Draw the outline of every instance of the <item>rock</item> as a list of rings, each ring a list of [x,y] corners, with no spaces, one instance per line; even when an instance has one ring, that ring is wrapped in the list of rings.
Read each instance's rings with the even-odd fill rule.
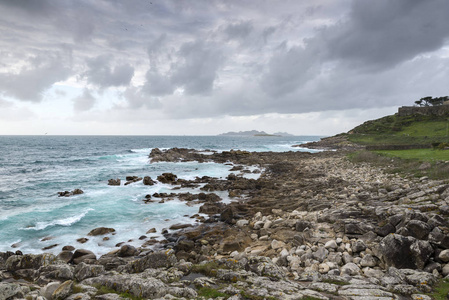
[[[23,298],[24,296],[21,288],[19,284],[11,283],[6,283],[0,282],[0,300],[5,300]]]
[[[295,226],[296,231],[302,232],[307,228],[312,228],[312,226],[310,222],[302,220],[301,220],[297,221],[297,222]]]
[[[445,276],[449,275],[449,264],[445,264],[443,267],[441,272],[443,276]]]
[[[155,233],[157,232],[156,228],[153,228],[149,229],[146,233],[146,234]]]
[[[73,268],[71,265],[65,264],[51,264],[53,265],[44,266],[39,268],[39,273],[41,278],[43,277],[60,280],[66,280],[73,279]]]
[[[347,275],[352,276],[359,275],[361,270],[360,269],[355,263],[348,263],[341,267],[340,271],[340,275],[342,276]]]
[[[108,181],[108,185],[115,186],[120,186],[121,184],[121,180],[119,179],[109,179]]]
[[[442,261],[446,263],[449,262],[449,249],[448,249],[441,251],[438,256],[438,258]]]
[[[88,236],[93,236],[104,235],[110,233],[115,232],[115,229],[111,228],[101,227],[91,230],[88,234]]]
[[[70,192],[68,191],[61,192],[58,192],[59,197],[68,197],[76,195],[79,195],[85,193],[80,189],[76,189]]]
[[[64,282],[53,292],[52,297],[53,300],[62,300],[67,298],[72,292],[73,288],[73,284],[74,284],[72,280],[69,280]]]
[[[89,265],[82,262],[76,266],[76,267],[74,271],[75,273],[75,278],[80,282],[86,278],[97,277],[104,273],[105,269],[103,265]]]
[[[427,239],[428,236],[431,230],[431,226],[426,223],[422,221],[418,220],[412,220],[407,223],[406,227],[410,235],[415,238],[423,240]]]
[[[428,241],[424,241],[418,240],[412,237],[405,237],[398,234],[391,234],[382,239],[379,245],[379,249],[383,257],[384,262],[389,266],[393,266],[397,268],[423,269],[429,259],[434,252],[432,247]]]
[[[313,258],[314,258],[320,262],[323,262],[329,253],[329,252],[326,248],[322,247],[319,247],[313,254]]]
[[[58,288],[61,284],[60,282],[49,282],[41,291],[41,295],[43,295],[46,299],[51,300],[53,300],[53,294]]]
[[[358,253],[365,250],[366,248],[366,247],[365,243],[361,240],[357,240],[352,246],[352,250],[354,253]]]
[[[280,249],[278,248],[283,248],[287,245],[284,242],[280,241],[278,241],[274,239],[275,240],[272,240],[271,244],[271,248],[275,250]]]
[[[220,216],[220,220],[223,222],[227,222],[225,223],[231,224],[234,216],[234,212],[231,206],[227,206],[221,213]]]
[[[96,256],[95,255],[92,251],[84,249],[77,249],[73,254],[71,262],[75,263],[73,264],[78,264],[84,261],[89,260],[96,260]]]
[[[377,259],[373,256],[370,254],[366,254],[362,259],[360,262],[360,265],[363,267],[373,267],[377,265]]]
[[[324,248],[329,249],[337,249],[338,247],[338,246],[335,240],[329,240],[324,246]]]
[[[138,273],[142,272],[147,269],[152,268],[170,267],[174,265],[177,261],[176,257],[173,250],[169,251],[162,251],[149,254],[141,258],[134,260],[130,262],[125,266],[125,270],[129,273]]]
[[[384,237],[391,233],[395,233],[396,231],[396,227],[391,224],[392,223],[387,223],[387,224],[381,227],[378,227],[375,232],[379,235],[379,236]]]
[[[9,257],[6,261],[5,266],[7,271],[13,272],[17,271],[21,269],[31,269],[36,270],[43,266],[47,266],[56,262],[56,256],[52,254],[41,254],[37,255],[29,254],[24,255],[14,255]]]
[[[134,256],[138,254],[138,250],[133,246],[129,245],[123,245],[117,253],[117,256],[122,257],[129,257]]]
[[[163,173],[163,174],[158,176],[157,179],[159,182],[167,184],[176,184],[177,178],[177,176],[172,173]]]
[[[239,227],[243,227],[249,224],[249,221],[244,219],[240,219],[242,220],[238,220],[236,223],[237,226]]]
[[[192,224],[183,224],[177,223],[179,224],[175,224],[171,225],[169,229],[172,230],[177,230],[185,228],[192,227]]]
[[[148,185],[151,186],[155,184],[156,182],[152,180],[153,179],[149,176],[145,176],[143,179],[143,183],[144,185]]]
[[[81,238],[77,239],[77,243],[78,242],[82,244],[85,243],[90,239],[84,238]]]

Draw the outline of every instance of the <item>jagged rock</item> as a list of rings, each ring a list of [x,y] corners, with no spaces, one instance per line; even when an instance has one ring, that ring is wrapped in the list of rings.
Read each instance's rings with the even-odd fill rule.
[[[150,176],[145,176],[143,179],[143,184],[146,185],[151,186],[155,184],[156,182],[153,180],[152,179]]]
[[[43,266],[47,266],[56,262],[56,256],[52,254],[41,254],[37,255],[29,254],[24,255],[14,255],[9,257],[6,262],[6,270],[12,272],[17,271],[21,269],[31,269],[36,270]]]
[[[422,221],[418,220],[410,220],[406,226],[406,227],[409,233],[412,237],[423,240],[427,239],[429,232],[430,234],[431,229],[430,225]]]
[[[0,282],[0,300],[16,299],[25,297],[24,296],[24,294],[20,285],[19,284],[11,283],[6,283]]]
[[[75,278],[80,282],[86,278],[97,277],[104,273],[106,271],[105,270],[104,266],[100,265],[89,265],[82,262],[76,266],[76,267],[74,271],[75,275]]]
[[[176,184],[177,178],[177,176],[175,174],[171,173],[163,173],[163,174],[158,176],[157,179],[159,182],[167,184]]]
[[[423,269],[429,259],[433,253],[433,249],[428,241],[424,241],[418,240],[412,237],[407,237],[397,234],[390,234],[384,238],[380,243],[380,251],[383,257],[384,262],[389,266],[393,266],[397,268]]]
[[[109,179],[108,181],[108,185],[115,186],[120,186],[121,184],[121,180],[117,178],[118,179]]]
[[[104,235],[110,233],[115,232],[115,229],[113,228],[100,227],[92,230],[88,233],[88,236],[93,236]]]
[[[73,288],[73,284],[74,284],[72,280],[69,280],[64,282],[53,292],[52,297],[53,300],[62,300],[67,298],[72,292]]]
[[[197,298],[197,293],[192,289],[187,287],[183,288],[177,287],[172,287],[165,284],[160,280],[152,277],[144,277],[137,275],[121,275],[107,276],[103,275],[101,276],[87,279],[83,281],[83,284],[96,285],[100,285],[108,287],[120,292],[128,292],[135,296],[146,298],[159,298],[168,295],[172,295],[178,297]]]
[[[153,268],[170,267],[174,265],[177,261],[175,254],[174,256],[174,251],[159,251],[161,252],[151,253],[143,257],[130,262],[126,265],[124,269],[129,273],[139,273],[149,268]]]
[[[44,276],[47,278],[55,279],[60,280],[66,280],[73,279],[73,269],[74,268],[69,265],[65,264],[51,264],[53,265],[44,266],[39,268],[39,272],[40,276]]]
[[[373,267],[377,265],[377,259],[373,256],[370,254],[366,254],[362,259],[360,262],[360,265],[363,267]]]
[[[73,252],[72,251],[64,250],[57,255],[57,259],[63,261],[67,263],[71,260],[73,256]]]
[[[68,197],[76,195],[79,195],[85,193],[80,189],[76,189],[70,192],[68,191],[61,192],[58,192],[59,197]]]

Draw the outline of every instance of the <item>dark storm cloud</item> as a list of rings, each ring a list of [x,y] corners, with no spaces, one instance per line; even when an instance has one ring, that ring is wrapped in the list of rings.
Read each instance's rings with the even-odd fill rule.
[[[366,65],[374,69],[383,68],[389,68],[399,63],[409,60],[422,53],[430,52],[441,48],[449,36],[449,19],[447,13],[449,9],[449,1],[443,0],[431,0],[427,1],[415,0],[378,0],[374,1],[353,1],[348,21],[339,22],[334,26],[324,29],[318,37],[318,41],[328,51],[329,59],[344,59],[358,64],[362,67]]]
[[[119,1],[18,1],[0,1],[1,18],[0,95],[10,97],[14,100],[40,101],[47,90],[57,82],[67,80],[68,87],[78,89],[81,96],[73,101],[76,111],[90,110],[97,102],[87,87],[111,91],[102,95],[122,95],[111,102],[108,107],[157,110],[168,118],[188,118],[230,115],[245,116],[264,113],[301,113],[316,111],[379,107],[411,103],[420,96],[447,94],[445,78],[449,75],[444,47],[448,45],[449,29],[449,0],[379,0],[373,1],[329,0],[303,1],[291,0],[275,1],[223,1],[215,0],[181,1],[141,0]],[[106,101],[98,101],[97,109]]]
[[[84,75],[90,83],[94,84],[102,88],[105,88],[113,86],[124,86],[129,84],[134,74],[134,68],[128,64],[124,64],[118,65],[113,68],[111,66],[112,60],[110,56],[106,55],[102,55],[95,58],[89,59],[87,61],[87,65],[89,69]]]
[[[182,61],[173,68],[172,82],[176,85],[184,87],[186,93],[191,95],[208,93],[212,91],[214,82],[217,76],[217,72],[223,61],[223,56],[219,44],[196,41],[183,44],[180,49],[179,54]]]

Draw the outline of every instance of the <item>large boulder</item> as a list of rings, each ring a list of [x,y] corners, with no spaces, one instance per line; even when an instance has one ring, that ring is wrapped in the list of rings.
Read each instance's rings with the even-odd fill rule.
[[[104,273],[106,271],[105,270],[104,266],[100,265],[89,265],[82,262],[76,266],[75,271],[75,278],[80,282],[86,278],[97,277]]]
[[[13,272],[17,271],[21,269],[30,269],[37,270],[41,267],[46,266],[53,264],[57,261],[56,256],[52,254],[41,254],[37,255],[29,254],[24,255],[14,255],[9,257],[6,262],[6,267],[7,271]]]
[[[423,269],[427,262],[434,252],[433,248],[429,242],[416,239],[416,238],[408,236],[407,237],[397,234],[390,234],[381,240],[379,246],[379,250],[386,265],[395,267],[399,269]]]
[[[84,249],[77,249],[73,254],[71,262],[72,262],[75,264],[80,264],[81,262],[85,262],[91,260],[96,260],[96,256],[92,251]]]
[[[162,251],[148,254],[144,257],[130,262],[125,266],[125,270],[129,273],[138,273],[142,272],[147,269],[152,268],[170,267],[174,265],[177,261],[176,257],[173,250],[169,251]]]
[[[108,185],[115,186],[120,186],[121,184],[121,180],[117,178],[118,179],[109,179],[108,181]]]

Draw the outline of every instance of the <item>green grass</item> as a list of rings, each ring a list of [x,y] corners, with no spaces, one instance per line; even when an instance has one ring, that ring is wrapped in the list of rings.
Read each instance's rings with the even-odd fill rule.
[[[449,142],[449,122],[447,116],[442,117],[417,115],[400,117],[396,115],[391,115],[376,120],[368,121],[354,128],[348,138],[352,142],[367,145],[398,145],[421,144],[425,144]]]
[[[449,161],[449,150],[445,150],[423,149],[411,149],[409,150],[387,150],[373,151],[379,154],[391,157],[398,157],[404,159],[416,159],[422,161]]]
[[[331,279],[325,279],[323,280],[322,281],[322,282],[327,283],[333,284],[341,286],[347,285],[351,284],[349,282],[337,280]]]
[[[198,273],[203,274],[207,276],[215,276],[216,274],[216,270],[220,268],[218,264],[214,261],[210,262],[208,262],[204,264],[196,264],[192,266],[191,271],[193,273]]]
[[[443,300],[447,299],[447,296],[449,292],[449,280],[447,279],[441,279],[434,287],[434,289],[432,293],[428,294],[430,296],[435,300]]]
[[[212,298],[224,297],[226,299],[230,297],[231,295],[224,293],[218,291],[218,290],[211,288],[207,287],[203,287],[199,289],[198,290],[198,297],[203,297],[207,299]]]

